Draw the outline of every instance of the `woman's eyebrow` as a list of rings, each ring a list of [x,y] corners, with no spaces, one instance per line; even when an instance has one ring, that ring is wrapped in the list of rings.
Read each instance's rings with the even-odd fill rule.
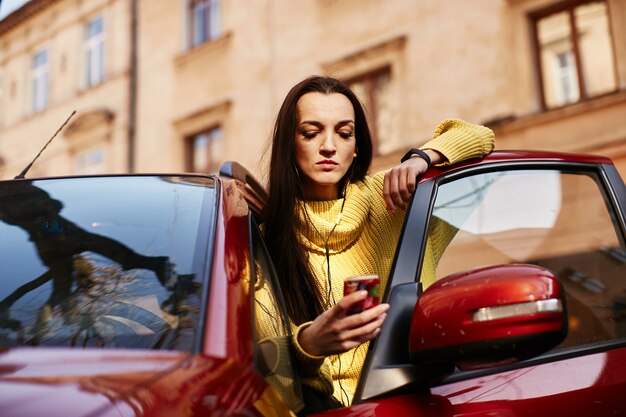
[[[318,127],[323,127],[323,125],[321,122],[313,120],[306,120],[300,122],[299,125],[303,125],[308,124]],[[346,120],[339,121],[335,126],[340,127],[350,124],[354,124],[354,121],[350,119],[346,119]]]
[[[345,119],[347,120],[343,120],[337,123],[336,126],[341,127],[350,124],[354,124],[354,121],[350,119]]]
[[[299,123],[299,125],[301,125],[308,124],[313,125],[317,127],[322,127],[323,125],[321,122],[312,120],[306,120]]]

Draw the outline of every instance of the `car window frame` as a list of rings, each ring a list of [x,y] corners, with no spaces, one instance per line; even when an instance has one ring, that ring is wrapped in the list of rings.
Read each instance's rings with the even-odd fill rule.
[[[200,330],[192,354],[200,354],[204,352],[205,342],[207,338],[208,301],[210,298],[210,293],[212,281],[212,276],[211,271],[213,270],[216,238],[216,232],[218,225],[219,209],[222,196],[223,183],[213,176],[193,175],[180,175],[184,177],[195,177],[208,178],[212,180],[215,193],[213,212],[211,219],[207,219],[207,224],[211,223],[208,229],[214,231],[211,233],[207,233],[206,251],[202,278],[204,283],[201,294],[202,300],[208,300],[202,303],[199,313],[199,321],[198,325]]]
[[[626,246],[626,187],[614,164],[547,160],[498,161],[452,170],[439,176],[420,181],[410,201],[382,302],[390,302],[391,308],[386,319],[386,323],[396,323],[396,326],[383,326],[380,334],[370,345],[353,402],[357,403],[369,400],[396,390],[412,386],[417,390],[427,390],[432,387],[520,368],[626,347],[626,338],[609,340],[588,345],[577,346],[555,352],[551,350],[535,357],[512,364],[481,370],[456,372],[431,384],[422,374],[429,371],[409,363],[398,363],[399,355],[394,351],[394,347],[408,342],[408,331],[413,307],[423,290],[419,281],[422,268],[429,226],[439,186],[465,177],[491,172],[521,170],[551,170],[594,175],[613,219],[620,245]],[[385,386],[388,381],[393,381],[393,385]]]

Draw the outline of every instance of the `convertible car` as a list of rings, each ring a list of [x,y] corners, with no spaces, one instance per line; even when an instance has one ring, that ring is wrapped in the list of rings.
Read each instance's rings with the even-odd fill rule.
[[[0,417],[35,416],[287,416],[302,413],[303,400],[300,382],[289,348],[290,327],[283,300],[259,227],[265,190],[237,163],[226,163],[218,175],[122,175],[0,180]],[[626,416],[626,313],[626,188],[612,162],[604,157],[543,152],[498,151],[485,158],[441,169],[433,167],[422,177],[407,212],[394,263],[383,297],[392,306],[384,326],[370,348],[352,406],[325,412],[326,416]],[[424,255],[438,226],[454,230],[437,260],[425,265]],[[260,338],[255,330],[256,320],[272,320],[274,333]]]

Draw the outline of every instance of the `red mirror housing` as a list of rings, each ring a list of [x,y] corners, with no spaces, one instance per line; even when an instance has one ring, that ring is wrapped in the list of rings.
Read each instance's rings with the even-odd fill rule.
[[[551,348],[563,340],[567,331],[567,318],[564,295],[560,284],[554,275],[547,269],[532,265],[514,264],[491,266],[465,271],[451,275],[436,282],[419,297],[412,318],[409,341],[409,352],[414,363],[432,363],[453,362],[460,367],[481,368],[536,355]]]

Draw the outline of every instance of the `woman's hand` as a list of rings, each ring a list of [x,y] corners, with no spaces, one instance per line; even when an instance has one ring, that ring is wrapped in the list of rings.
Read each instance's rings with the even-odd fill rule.
[[[343,298],[333,307],[320,315],[307,327],[299,333],[298,342],[304,351],[314,356],[326,356],[345,352],[375,338],[379,333],[389,308],[389,304],[381,304],[360,313],[349,315],[347,314],[352,305],[364,299],[367,295],[367,291],[358,291]]]
[[[383,197],[389,212],[395,213],[396,207],[404,207],[409,200],[417,185],[417,178],[425,172],[428,168],[427,162],[419,156],[415,156],[396,166],[385,174],[383,186]],[[431,165],[439,163],[443,160],[442,155],[435,151],[428,149],[424,151],[431,157]]]

